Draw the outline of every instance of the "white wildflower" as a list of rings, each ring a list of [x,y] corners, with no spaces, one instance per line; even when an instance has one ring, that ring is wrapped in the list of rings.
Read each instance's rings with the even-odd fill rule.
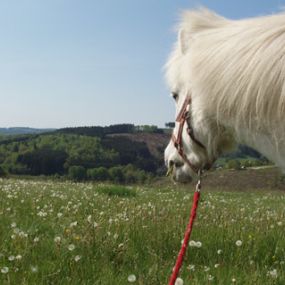
[[[71,223],[70,222],[70,226],[71,228],[77,226],[78,222],[76,221]]]
[[[202,243],[199,241],[197,241],[195,246],[198,248],[201,248],[202,247]]]
[[[46,217],[47,215],[47,213],[43,211],[40,211],[36,214],[41,217]]]
[[[182,279],[178,277],[175,282],[175,285],[183,285],[184,284],[183,279]]]
[[[128,282],[133,283],[136,281],[136,276],[133,274],[132,274],[128,276]]]
[[[74,244],[70,244],[68,247],[69,252],[70,251],[73,251],[75,249],[75,245]]]
[[[217,268],[221,265],[219,264],[215,264],[214,267]]]
[[[272,270],[267,272],[267,276],[269,276],[273,278],[273,279],[277,279],[278,276],[277,271],[278,270],[274,269]]]
[[[1,268],[1,273],[3,274],[7,274],[9,272],[9,268],[8,267],[5,267]]]
[[[242,245],[242,241],[241,240],[237,240],[235,244],[236,244],[236,246],[240,247]]]
[[[195,271],[195,265],[191,264],[187,267],[188,270]]]
[[[206,266],[204,266],[204,271],[206,272],[210,270],[210,267]]]
[[[213,281],[214,280],[214,276],[210,275],[209,274],[208,279],[209,281]]]
[[[33,241],[34,241],[34,243],[40,242],[39,241],[39,237],[35,237]]]
[[[38,272],[38,267],[36,266],[31,266],[31,272],[34,273]]]
[[[55,244],[56,243],[60,243],[61,241],[61,237],[60,236],[56,236],[54,239]]]

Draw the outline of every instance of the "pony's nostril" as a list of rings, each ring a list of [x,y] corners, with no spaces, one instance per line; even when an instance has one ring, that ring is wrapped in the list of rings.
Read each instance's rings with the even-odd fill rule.
[[[170,168],[175,166],[177,168],[181,167],[185,164],[183,162],[171,160],[169,162],[169,166]]]
[[[176,168],[182,167],[184,164],[183,162],[178,161],[177,160],[174,164]]]

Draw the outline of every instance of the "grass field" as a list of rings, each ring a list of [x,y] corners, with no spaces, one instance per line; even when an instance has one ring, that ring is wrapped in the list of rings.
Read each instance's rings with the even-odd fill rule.
[[[167,284],[171,270],[174,265],[188,219],[192,196],[192,188],[174,189],[171,184],[160,188],[145,187],[122,187],[97,184],[9,179],[1,179],[0,184],[0,284],[79,284],[124,285],[129,284],[158,285]],[[244,284],[285,284],[285,196],[281,191],[243,192],[211,192],[205,185],[191,242],[181,274],[184,284]]]

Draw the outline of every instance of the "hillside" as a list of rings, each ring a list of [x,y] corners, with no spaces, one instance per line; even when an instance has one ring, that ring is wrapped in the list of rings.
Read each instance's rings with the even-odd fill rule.
[[[16,135],[33,134],[38,134],[55,131],[56,130],[51,128],[45,129],[41,129],[25,127],[14,127],[10,128],[0,128],[0,135]]]

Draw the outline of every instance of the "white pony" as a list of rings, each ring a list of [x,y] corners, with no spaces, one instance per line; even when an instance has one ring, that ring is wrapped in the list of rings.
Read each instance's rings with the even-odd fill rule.
[[[188,181],[200,169],[212,164],[221,154],[232,149],[239,143],[245,144],[254,148],[285,170],[285,14],[281,13],[275,15],[239,20],[229,20],[205,9],[187,11],[183,14],[179,29],[178,41],[166,65],[166,76],[173,96],[176,102],[177,121],[173,133],[173,137],[165,151],[165,159],[167,166],[173,170],[173,178],[178,181]]]

